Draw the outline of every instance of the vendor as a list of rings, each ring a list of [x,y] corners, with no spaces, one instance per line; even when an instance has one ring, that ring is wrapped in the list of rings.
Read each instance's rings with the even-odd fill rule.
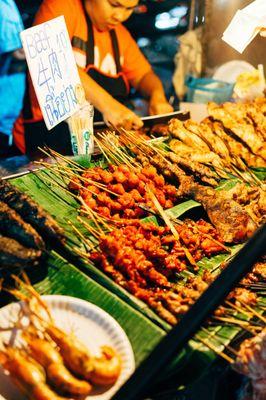
[[[126,101],[131,85],[149,99],[149,114],[160,114],[172,112],[172,108],[166,99],[161,81],[155,74],[128,31],[122,24],[132,13],[139,0],[44,0],[35,18],[34,26],[59,16],[64,15],[81,80],[85,90],[86,97],[94,106],[96,110],[96,115],[108,123],[128,129],[139,129],[143,123],[137,115],[123,104]],[[45,144],[62,153],[71,153],[70,137],[67,125],[64,121],[50,131],[46,129],[40,109],[31,82],[24,104],[23,115],[16,121],[14,135],[15,143],[22,152],[33,153],[36,148]]]

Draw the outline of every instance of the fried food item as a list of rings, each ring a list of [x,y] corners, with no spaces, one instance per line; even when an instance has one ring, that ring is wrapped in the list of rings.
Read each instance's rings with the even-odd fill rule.
[[[260,135],[256,131],[252,123],[243,118],[237,115],[237,112],[233,112],[233,117],[229,111],[235,107],[230,103],[221,106],[211,102],[208,105],[208,112],[213,119],[222,122],[223,126],[228,129],[246,145],[254,154],[259,156],[266,160],[266,146]]]
[[[74,396],[87,396],[91,391],[92,387],[89,382],[88,382],[75,378],[65,366],[62,358],[58,350],[51,343],[44,339],[40,339],[36,335],[25,333],[23,337],[27,344],[30,351],[30,356],[34,359],[45,369],[49,383],[57,390],[61,393],[63,393]]]
[[[261,400],[265,399],[266,387],[266,362],[265,358],[266,348],[266,327],[259,334],[254,337],[247,339],[241,343],[236,360],[233,366],[236,371],[250,378],[252,383],[253,391],[253,398],[256,399]]]
[[[52,240],[59,240],[63,238],[63,230],[49,214],[40,206],[35,202],[28,196],[20,191],[14,186],[5,180],[0,180],[0,200],[6,203],[20,215],[24,220],[30,224],[43,236]]]
[[[25,247],[13,239],[6,237],[0,235],[0,268],[8,268],[19,267],[21,268],[38,264],[42,255],[42,251]]]
[[[226,160],[226,162],[230,161],[230,157],[228,149],[224,143],[219,137],[214,134],[208,125],[203,122],[199,123],[199,124],[191,120],[189,120],[184,122],[184,126],[191,132],[192,132],[198,136],[207,143],[209,149],[218,155],[222,158]]]
[[[201,164],[188,158],[183,157],[173,152],[168,152],[167,156],[172,162],[177,164],[187,171],[188,171],[194,175],[192,176],[196,176],[204,182],[214,187],[218,185],[217,179],[217,175],[209,168],[204,165]]]
[[[169,124],[169,130],[172,136],[180,140],[185,144],[191,147],[193,147],[198,149],[203,152],[209,152],[210,150],[208,146],[200,137],[193,133],[188,130],[185,126],[183,122],[177,119],[172,119]]]
[[[243,206],[248,213],[256,224],[258,225],[262,224],[266,217],[266,193],[264,189],[260,187],[250,187],[242,183],[237,183],[233,188],[227,191],[227,195],[229,199],[233,199]]]
[[[250,152],[248,148],[240,141],[235,139],[230,135],[228,131],[225,130],[223,125],[221,122],[208,120],[207,123],[211,126],[217,136],[218,136],[226,143],[229,149],[232,158],[238,157],[244,160],[247,165],[251,167],[266,167],[266,160],[265,162],[261,156],[257,156]],[[236,159],[236,163],[241,170],[244,165],[239,164]]]
[[[86,170],[81,177],[84,181],[79,187],[76,182],[70,182],[71,189],[78,188],[80,195],[86,205],[103,216],[109,218],[142,218],[148,214],[139,205],[147,205],[152,208],[154,207],[151,201],[150,196],[146,188],[147,187],[154,191],[160,203],[163,208],[171,208],[176,203],[178,198],[176,187],[165,183],[164,177],[158,173],[156,169],[150,164],[136,170],[131,170],[125,163],[118,166],[109,165],[107,169],[97,167]],[[103,186],[102,182],[106,183]]]
[[[172,151],[179,155],[181,155],[185,157],[187,157],[192,161],[198,162],[204,164],[213,164],[213,165],[221,168],[223,166],[221,158],[218,155],[211,151],[206,153],[207,152],[202,152],[191,147],[186,145],[180,141],[176,139],[172,139],[169,144]]]
[[[26,247],[37,249],[44,249],[45,245],[41,237],[31,225],[23,221],[23,219],[12,209],[4,202],[0,201],[0,232],[16,240],[20,243]]]
[[[102,386],[113,385],[117,380],[120,374],[121,370],[121,366],[122,366],[120,357],[114,349],[108,346],[102,346],[101,350],[102,354],[98,357],[94,357],[92,362],[93,368],[89,375],[89,379],[93,384]]]

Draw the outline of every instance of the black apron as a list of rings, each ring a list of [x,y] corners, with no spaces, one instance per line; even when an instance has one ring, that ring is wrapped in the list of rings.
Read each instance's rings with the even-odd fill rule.
[[[117,36],[115,30],[110,30],[110,34],[112,45],[117,74],[114,76],[109,75],[99,70],[94,64],[94,40],[93,27],[89,16],[84,10],[86,18],[88,31],[88,37],[86,49],[86,71],[88,75],[102,87],[113,97],[120,102],[124,104],[128,97],[129,91],[129,84],[122,70],[120,62],[120,54],[118,41]],[[95,116],[94,120],[97,121],[103,120],[102,114],[95,109]]]
[[[109,93],[109,94],[120,102],[124,103],[128,97],[129,91],[129,84],[121,68],[119,46],[115,30],[110,31],[114,59],[116,64],[117,74],[113,76],[104,73],[94,66],[94,40],[93,27],[90,19],[85,10],[84,11],[87,23],[88,35],[86,46],[86,71],[88,75]],[[62,154],[73,155],[69,129],[67,123],[63,122],[48,131],[43,120],[39,122],[24,123],[24,129],[26,149],[26,154],[32,157],[39,154],[38,147],[42,147],[46,145],[51,148]],[[29,100],[24,102],[23,115],[26,120],[32,118],[31,107],[30,109]],[[102,114],[95,109],[94,112],[94,121],[99,121],[103,119]],[[79,42],[82,45],[81,41],[74,37],[71,44],[75,43],[75,47],[79,47]],[[29,99],[28,92],[25,97],[25,98]]]

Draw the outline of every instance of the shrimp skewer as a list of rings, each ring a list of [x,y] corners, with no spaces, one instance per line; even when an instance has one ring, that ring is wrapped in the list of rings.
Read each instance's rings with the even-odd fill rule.
[[[48,381],[53,387],[61,392],[71,395],[76,396],[84,396],[88,395],[91,391],[92,387],[89,382],[84,381],[80,380],[73,376],[63,363],[63,359],[58,350],[49,342],[47,340],[38,338],[36,335],[30,333],[26,333],[23,335],[30,351],[30,356],[37,361],[42,365],[46,372]]]
[[[84,344],[79,341],[74,335],[68,335],[57,327],[52,325],[48,325],[45,330],[52,339],[58,345],[60,353],[67,367],[75,374],[86,380],[88,380],[97,385],[101,385],[101,386],[114,384],[120,374],[121,368],[121,360],[118,354],[110,346],[102,346],[102,353],[100,357],[95,357],[91,356]]]
[[[0,363],[4,369],[9,373],[12,380],[19,390],[31,400],[68,400],[65,398],[59,396],[50,389],[46,384],[46,376],[42,367],[29,357],[21,350],[6,345],[4,350],[0,350]]]
[[[51,339],[55,342],[65,365],[73,374],[85,380],[88,380],[97,385],[112,385],[117,379],[121,370],[121,360],[118,354],[111,348],[107,346],[102,346],[102,353],[100,357],[93,357],[86,346],[74,335],[65,332],[55,325],[46,303],[42,300],[40,296],[28,282],[21,281],[18,277],[14,277],[17,282],[27,291],[29,292],[31,297],[29,298],[23,294],[18,290],[9,291],[26,302],[30,311],[32,311],[31,322],[37,329],[41,328],[44,334],[48,334]],[[43,319],[41,312],[45,311],[48,320]],[[62,369],[59,373],[63,374]],[[38,306],[36,308],[36,301]]]
[[[103,346],[101,349],[103,354],[99,357],[95,357],[93,361],[93,369],[89,376],[91,382],[97,385],[113,385],[119,377],[121,370],[121,359],[117,353],[109,346]]]

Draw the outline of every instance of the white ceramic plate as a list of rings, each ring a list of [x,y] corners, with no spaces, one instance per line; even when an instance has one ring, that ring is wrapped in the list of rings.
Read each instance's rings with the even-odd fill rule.
[[[255,69],[252,65],[245,61],[239,60],[234,60],[226,63],[220,66],[215,72],[213,76],[214,79],[219,80],[230,83],[235,83],[238,76],[240,74],[244,72],[249,72],[254,70]]]
[[[86,301],[74,297],[55,295],[42,296],[48,305],[55,320],[57,326],[68,332],[72,332],[90,349],[91,353],[97,355],[102,345],[109,345],[115,349],[121,357],[122,361],[122,371],[116,383],[111,388],[93,391],[85,400],[108,400],[128,378],[133,373],[135,366],[134,357],[131,345],[125,333],[121,327],[110,315],[100,308]],[[21,303],[13,303],[0,309],[0,340],[7,342],[13,339],[15,344],[20,342],[19,334],[9,331],[3,329],[11,325],[9,324],[17,320],[19,311],[21,310]],[[23,400],[27,399],[15,388],[9,377],[5,375],[3,370],[0,366],[0,400]]]

